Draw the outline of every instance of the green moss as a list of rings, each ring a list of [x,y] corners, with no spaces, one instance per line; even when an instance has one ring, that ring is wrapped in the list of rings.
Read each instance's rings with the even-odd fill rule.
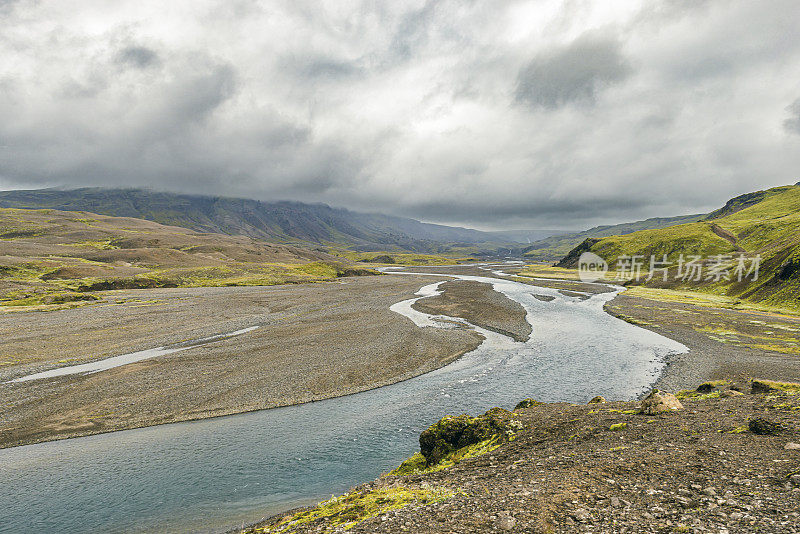
[[[737,434],[745,432],[747,432],[748,428],[747,426],[738,426],[726,432],[732,434]]]
[[[319,523],[317,532],[329,532],[342,530],[348,530],[364,520],[411,505],[428,505],[446,500],[454,496],[456,492],[442,488],[415,488],[399,485],[371,490],[357,490],[323,502],[314,508],[293,514],[270,526],[262,527],[248,531],[268,534],[288,534],[294,532],[296,527],[304,527],[312,523]]]
[[[101,240],[87,241],[77,242],[70,245],[73,246],[84,246],[101,250],[115,250],[121,248],[114,244],[113,240],[109,239],[110,240]]]
[[[751,384],[754,391],[756,392],[777,391],[781,391],[793,395],[800,394],[800,383],[785,382],[781,382],[766,380],[753,380]]]
[[[402,463],[399,467],[394,470],[389,472],[388,475],[393,476],[415,475],[440,471],[453,466],[464,460],[480,456],[499,448],[503,442],[503,436],[499,434],[493,437],[474,444],[463,447],[452,452],[446,456],[439,462],[428,467],[425,457],[421,453],[417,453]]]
[[[543,405],[544,403],[531,398],[526,398],[518,403],[515,407],[514,410],[524,409],[536,406]]]
[[[698,400],[702,400],[720,397],[720,391],[716,390],[708,393],[701,393],[696,390],[681,390],[674,395],[680,400],[691,399]]]
[[[623,430],[627,428],[628,424],[627,422],[622,422],[620,423],[612,424],[609,428],[610,431],[619,431]]]

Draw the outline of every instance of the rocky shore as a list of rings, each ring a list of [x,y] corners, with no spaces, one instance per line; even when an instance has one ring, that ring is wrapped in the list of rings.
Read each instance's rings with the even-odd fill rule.
[[[758,380],[713,382],[673,395],[657,392],[640,402],[608,402],[598,397],[587,405],[545,404],[527,398],[512,412],[496,408],[479,417],[447,417],[421,434],[421,451],[391,473],[313,508],[289,512],[243,531],[247,533],[397,533],[464,533],[487,532],[553,533],[567,532],[650,533],[664,532],[725,533],[751,532],[800,533],[800,384]]]

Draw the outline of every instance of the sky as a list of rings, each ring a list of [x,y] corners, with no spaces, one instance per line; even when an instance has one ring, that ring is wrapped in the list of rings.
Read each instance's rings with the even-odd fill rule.
[[[249,197],[264,200],[292,199],[486,229],[539,228],[583,229],[597,224],[711,211],[737,194],[800,181],[800,13],[795,0],[492,1],[250,1],[0,0],[0,189],[99,186],[145,187],[178,192]]]

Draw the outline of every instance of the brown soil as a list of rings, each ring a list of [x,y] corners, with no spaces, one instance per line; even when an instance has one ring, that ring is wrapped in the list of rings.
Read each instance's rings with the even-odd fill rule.
[[[508,336],[517,341],[526,341],[531,333],[531,326],[526,319],[526,311],[520,304],[493,290],[491,284],[472,281],[454,280],[442,284],[439,288],[443,291],[441,295],[420,300],[413,305],[413,309],[430,314],[462,318],[477,326]]]

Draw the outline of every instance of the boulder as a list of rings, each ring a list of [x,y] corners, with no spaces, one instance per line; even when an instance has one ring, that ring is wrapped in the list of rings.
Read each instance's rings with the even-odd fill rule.
[[[596,404],[607,403],[606,399],[602,396],[597,395],[588,402],[588,404]]]
[[[784,445],[784,449],[787,450],[800,450],[800,444],[792,442],[789,442]]]
[[[544,404],[544,403],[531,398],[526,398],[518,403],[513,410],[523,409]]]
[[[499,435],[506,437],[521,428],[521,423],[513,419],[512,413],[500,408],[493,408],[480,417],[471,417],[465,414],[457,416],[447,416],[421,433],[419,440],[421,453],[424,457],[428,466],[435,465],[452,453],[464,447],[475,444]]]
[[[655,415],[661,413],[672,412],[683,408],[681,403],[674,395],[654,389],[641,403],[640,412],[649,415]]]
[[[715,385],[711,383],[707,382],[700,385],[695,389],[699,393],[705,394],[710,393],[715,390],[717,389]]]
[[[513,530],[516,524],[516,519],[508,512],[499,512],[497,522],[497,526],[500,530],[507,531]]]

